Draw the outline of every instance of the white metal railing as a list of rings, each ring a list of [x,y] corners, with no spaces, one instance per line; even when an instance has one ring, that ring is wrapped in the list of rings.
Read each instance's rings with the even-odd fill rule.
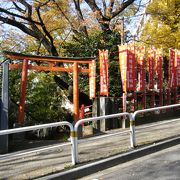
[[[174,104],[172,105],[163,106],[159,107],[149,108],[148,109],[138,110],[133,113],[132,114],[132,118],[134,121],[135,123],[135,119],[138,114],[150,112],[158,111],[166,109],[175,108],[180,107],[180,104]],[[146,128],[142,128],[140,129],[144,129]],[[139,128],[138,130],[140,130]],[[136,133],[135,131],[134,133]]]
[[[75,160],[75,152],[76,152],[74,148],[75,148],[74,141],[72,137],[75,135],[73,135],[74,133],[74,129],[72,124],[66,121],[61,121],[63,122],[59,122],[44,124],[40,125],[30,126],[18,128],[3,130],[0,131],[0,135],[5,135],[17,133],[30,131],[32,130],[36,130],[46,128],[54,127],[63,126],[65,125],[69,127],[70,129],[70,136],[72,147],[71,145],[71,150],[72,164],[74,165],[76,163]]]
[[[120,113],[108,115],[96,117],[90,118],[82,119],[77,122],[76,123],[74,127],[75,136],[74,138],[75,144],[74,142],[75,146],[75,160],[77,164],[78,162],[78,128],[82,123],[89,122],[93,122],[104,119],[108,119],[120,117],[125,116],[129,117],[130,123],[130,143],[131,147],[135,147],[135,128],[134,126],[135,124],[131,114],[127,112],[123,112],[125,113]]]
[[[41,125],[31,126],[19,128],[5,130],[1,130],[0,133],[0,135],[5,135],[22,132],[28,131],[41,129],[44,128],[55,127],[65,125],[69,126],[70,130],[70,133],[71,147],[72,165],[76,165],[74,164],[78,163],[78,128],[82,123],[89,122],[93,122],[104,119],[108,119],[115,118],[119,117],[126,116],[129,118],[130,122],[130,130],[129,128],[130,136],[130,145],[133,149],[136,145],[135,126],[135,119],[138,114],[162,110],[164,109],[180,107],[180,104],[173,104],[175,105],[171,105],[158,107],[146,109],[136,111],[133,113],[132,114],[127,112],[114,114],[96,117],[83,119],[79,120],[74,126],[70,123],[66,121],[53,123],[45,124]]]
[[[170,105],[158,107],[151,108],[140,110],[135,111],[132,115],[132,117],[134,120],[135,122],[135,118],[138,114],[150,112],[162,110],[172,108],[180,107],[180,104],[172,104],[174,105]]]
[[[158,107],[146,109],[140,110],[138,110],[133,113],[132,114],[127,112],[115,114],[103,116],[93,118],[89,118],[80,120],[75,124],[74,129],[75,135],[74,139],[75,143],[75,160],[77,164],[78,162],[78,136],[77,138],[78,131],[78,127],[83,123],[88,122],[99,121],[97,120],[108,119],[118,117],[124,116],[128,116],[130,121],[130,145],[133,149],[136,145],[136,141],[135,128],[135,119],[138,114],[150,112],[157,111],[165,109],[180,107],[180,104],[173,104],[175,105],[170,105]]]

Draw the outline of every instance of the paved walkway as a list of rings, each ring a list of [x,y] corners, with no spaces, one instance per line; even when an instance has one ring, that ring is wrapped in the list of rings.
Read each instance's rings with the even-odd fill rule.
[[[62,144],[57,144],[57,147],[52,149],[47,149],[41,152],[36,152],[36,149],[31,149],[32,153],[27,153],[27,150],[18,152],[21,156],[17,155],[17,153],[12,153],[8,155],[0,155],[0,179],[31,179],[39,177],[56,172],[62,171],[67,169],[71,167],[71,158],[70,143],[63,143],[67,145],[62,147]],[[108,131],[105,135],[101,135],[105,138],[98,139],[96,137],[84,139],[79,145],[79,157],[80,165],[86,163],[90,161],[97,160],[130,150],[129,133],[128,129],[123,130],[119,128],[118,130]],[[180,119],[166,124],[161,124],[161,122],[145,125],[138,126],[136,136],[138,146],[156,142],[164,139],[180,135]],[[113,133],[116,133],[116,136],[109,136]],[[52,145],[48,145],[46,147],[52,147]],[[146,126],[150,126],[146,128]],[[124,134],[120,133],[124,132]],[[97,139],[93,141],[93,139]]]

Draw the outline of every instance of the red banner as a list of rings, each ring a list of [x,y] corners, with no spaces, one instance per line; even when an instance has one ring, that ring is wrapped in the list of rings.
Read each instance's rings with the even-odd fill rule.
[[[171,49],[170,48],[169,55],[170,59],[169,60],[169,88],[176,87],[176,75],[175,60],[175,50]]]
[[[138,90],[143,91],[145,90],[145,47],[142,47],[138,49],[137,54],[138,70]]]
[[[99,50],[100,67],[100,95],[107,96],[108,96],[108,50]]]
[[[157,88],[161,90],[163,85],[163,73],[162,69],[163,61],[163,57],[162,50],[158,49],[156,52],[156,66],[157,80]]]
[[[154,63],[155,58],[155,54],[153,49],[149,49],[151,50],[148,50],[148,66],[149,80],[148,88],[150,89],[154,89],[154,71],[155,61]]]
[[[123,46],[118,46],[119,48],[119,63],[120,67],[121,75],[123,90],[125,92],[127,92],[129,90],[135,90],[136,88],[135,70],[135,47],[132,45],[121,45]]]
[[[96,64],[94,59],[89,65],[89,71],[90,69],[89,76],[89,95],[90,99],[92,99],[96,97]]]
[[[176,50],[176,70],[177,82],[177,86],[180,86],[180,50]]]
[[[127,45],[121,45],[123,46],[118,46],[119,50],[119,61],[121,76],[123,91],[126,92],[127,90],[127,73],[126,75],[127,69]]]

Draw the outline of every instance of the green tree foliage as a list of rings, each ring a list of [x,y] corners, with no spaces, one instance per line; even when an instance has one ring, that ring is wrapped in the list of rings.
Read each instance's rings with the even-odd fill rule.
[[[150,15],[150,16],[149,20],[145,24],[141,38],[142,41],[149,45],[156,46],[154,47],[166,49],[171,48],[180,48],[180,28],[179,30],[180,24],[180,4],[178,0],[153,0],[151,4],[148,6],[146,14]]]
[[[61,121],[66,120],[72,121],[71,112],[63,107],[66,100],[65,92],[59,88],[55,82],[53,80],[54,74],[50,73],[31,71],[28,76],[27,93],[26,103],[25,108],[26,124],[33,124],[53,122]],[[10,71],[10,85],[9,83],[10,91],[10,126],[11,126],[16,122],[18,109],[18,103],[20,96],[20,71]]]
[[[49,73],[41,72],[37,74],[37,72],[31,72],[29,76],[29,81],[27,90],[27,101],[26,106],[32,113],[33,111],[33,116],[38,117],[37,121],[45,123],[50,122],[62,121],[66,119],[66,115],[65,115],[68,111],[65,110],[62,106],[65,101],[65,97],[64,93],[57,85],[53,80],[54,75],[53,73]]]

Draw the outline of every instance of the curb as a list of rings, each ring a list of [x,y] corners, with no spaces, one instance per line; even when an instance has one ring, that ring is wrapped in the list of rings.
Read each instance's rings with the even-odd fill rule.
[[[180,137],[177,137],[170,139],[149,145],[148,146],[137,149],[135,149],[129,152],[121,154],[111,157],[91,163],[75,168],[68,170],[67,171],[54,174],[39,178],[35,179],[38,180],[48,180],[50,179],[57,180],[61,179],[66,180],[74,180],[94,173],[100,171],[117,165],[121,163],[124,163],[128,161],[136,159],[149,154],[154,153],[156,152],[175,145],[180,144]]]

